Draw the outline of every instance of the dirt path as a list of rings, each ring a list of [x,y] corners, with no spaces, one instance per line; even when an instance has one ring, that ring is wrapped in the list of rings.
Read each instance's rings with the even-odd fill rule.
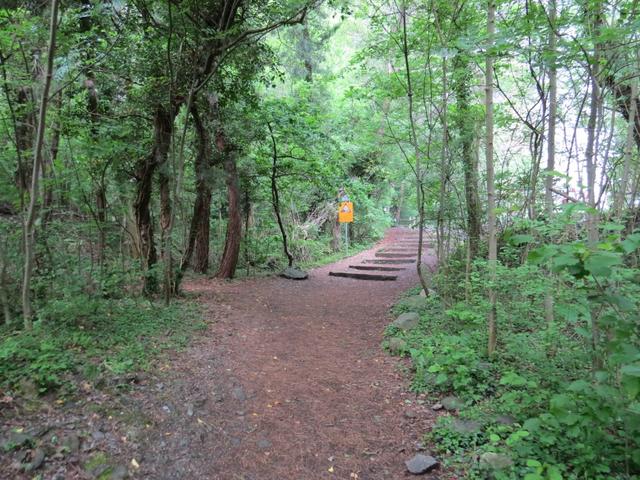
[[[196,343],[176,358],[161,383],[137,391],[138,400],[147,406],[148,420],[154,424],[139,441],[140,468],[136,477],[160,479],[233,479],[254,480],[299,479],[392,479],[405,477],[404,460],[411,456],[433,417],[429,409],[418,403],[415,395],[407,392],[407,383],[397,360],[386,355],[380,348],[383,329],[389,323],[388,311],[400,292],[417,283],[415,268],[410,266],[393,282],[379,282],[329,277],[327,272],[372,258],[376,250],[408,235],[408,230],[392,229],[378,247],[346,260],[311,271],[308,281],[291,281],[279,278],[253,279],[231,282],[204,280],[186,286],[189,291],[199,293],[209,313],[217,320]]]

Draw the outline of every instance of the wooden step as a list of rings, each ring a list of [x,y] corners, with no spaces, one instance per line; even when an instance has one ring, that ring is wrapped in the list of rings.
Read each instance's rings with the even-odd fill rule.
[[[384,258],[399,258],[397,259],[404,258],[415,258],[417,254],[409,253],[394,253],[379,251],[375,253],[376,258],[377,257]]]
[[[416,260],[414,259],[366,259],[362,261],[364,262],[362,263],[376,264],[393,264],[397,265],[402,264],[412,264],[416,262]]]
[[[402,271],[407,269],[403,267],[387,267],[383,266],[363,265],[349,265],[350,270],[351,269],[371,271]]]
[[[384,281],[394,281],[397,279],[397,275],[390,275],[369,273],[347,272],[342,272],[330,271],[329,276],[339,277],[350,278],[361,280]]]

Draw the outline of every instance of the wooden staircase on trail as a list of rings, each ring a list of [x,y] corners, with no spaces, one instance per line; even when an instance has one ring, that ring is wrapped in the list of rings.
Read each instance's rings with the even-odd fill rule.
[[[406,270],[408,266],[416,263],[418,250],[419,246],[418,241],[418,234],[414,232],[408,232],[401,237],[393,241],[393,244],[388,245],[378,250],[374,254],[374,258],[367,258],[362,260],[362,264],[356,265],[349,265],[347,271],[330,271],[328,276],[374,281],[395,281],[398,277],[397,273]],[[423,248],[431,247],[431,244],[425,236],[423,239]]]

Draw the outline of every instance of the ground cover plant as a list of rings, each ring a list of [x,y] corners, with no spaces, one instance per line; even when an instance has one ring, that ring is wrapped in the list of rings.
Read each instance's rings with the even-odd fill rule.
[[[422,304],[420,329],[407,332],[391,327],[388,333],[406,340],[400,352],[410,358],[413,370],[412,389],[429,394],[435,403],[450,395],[459,400],[450,415],[442,415],[428,439],[467,478],[577,479],[582,478],[636,478],[640,470],[640,402],[638,307],[640,285],[635,264],[640,235],[621,233],[619,225],[609,224],[597,249],[588,249],[581,239],[562,243],[545,243],[543,232],[549,227],[529,225],[525,233],[508,232],[503,239],[495,288],[502,335],[497,352],[489,357],[486,352],[487,332],[483,327],[489,305],[486,299],[487,262],[476,262],[470,275],[465,276],[465,264],[454,256],[434,279],[435,292]],[[553,289],[555,319],[545,319],[545,293]],[[408,310],[400,301],[398,311]]]

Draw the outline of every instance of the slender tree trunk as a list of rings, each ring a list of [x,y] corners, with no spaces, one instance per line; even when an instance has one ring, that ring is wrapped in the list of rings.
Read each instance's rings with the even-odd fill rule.
[[[455,125],[460,140],[462,161],[464,166],[465,194],[467,217],[467,231],[470,248],[470,258],[472,262],[478,255],[481,231],[481,212],[478,190],[478,162],[473,150],[473,136],[474,126],[473,115],[470,108],[470,92],[471,68],[469,60],[464,52],[459,52],[454,59],[454,65],[453,88],[456,96],[457,112],[455,119]]]
[[[547,219],[551,219],[554,207],[553,200],[553,192],[552,192],[554,180],[552,173],[555,169],[555,138],[557,115],[557,76],[556,49],[556,42],[555,25],[557,13],[557,7],[556,0],[549,0],[549,21],[550,23],[548,48],[550,56],[549,75],[549,110],[547,140],[547,165],[546,167],[547,175],[545,179],[545,210]]]
[[[288,248],[287,237],[286,231],[281,217],[279,193],[277,186],[277,162],[278,158],[277,151],[277,146],[274,134],[270,123],[267,124],[272,142],[272,159],[271,182],[272,204],[276,216],[282,239],[283,249],[288,261],[288,266],[292,268],[294,259]]]
[[[596,53],[591,69],[591,95],[589,116],[587,126],[587,141],[585,153],[586,166],[587,170],[587,197],[590,210],[587,215],[587,229],[589,246],[594,247],[598,240],[598,215],[595,211],[596,205],[596,196],[595,191],[596,173],[597,165],[595,152],[596,134],[597,136],[596,128],[600,107],[600,89],[598,81],[599,65],[598,67],[599,55]]]
[[[42,160],[42,156],[49,92],[53,74],[53,64],[56,45],[57,24],[59,4],[58,0],[52,0],[48,51],[46,71],[38,118],[37,133],[35,147],[33,154],[33,161],[30,198],[24,228],[24,256],[25,260],[23,273],[22,296],[23,317],[25,329],[31,330],[33,325],[33,313],[30,294],[31,286],[31,279],[34,256],[34,247],[35,225],[38,185]]]
[[[487,26],[488,34],[488,48],[486,60],[485,79],[486,138],[486,151],[487,197],[488,221],[488,263],[490,280],[490,285],[488,289],[489,304],[488,325],[488,355],[493,355],[496,349],[497,341],[497,316],[495,284],[496,277],[497,257],[495,182],[494,177],[494,163],[493,159],[494,145],[493,96],[493,54],[490,49],[494,46],[495,28],[495,0],[488,0]]]
[[[239,255],[242,232],[242,224],[240,203],[239,180],[237,171],[236,160],[237,154],[233,146],[227,144],[227,141],[221,128],[216,133],[216,146],[223,156],[223,168],[226,175],[226,179],[228,202],[228,218],[224,249],[218,270],[216,274],[216,278],[233,278],[237,264]]]
[[[596,0],[591,13],[593,21],[592,25],[594,42],[594,54],[592,59],[588,59],[589,63],[590,87],[591,85],[589,116],[587,126],[587,142],[585,152],[585,156],[587,172],[587,194],[589,210],[587,214],[587,234],[589,247],[595,249],[599,239],[598,224],[598,214],[596,210],[596,202],[595,187],[597,168],[597,161],[595,148],[598,133],[597,127],[601,103],[601,97],[599,81],[601,52],[598,38],[602,19],[602,4],[600,0]],[[596,313],[592,312],[591,318],[592,350],[592,371],[599,371],[603,365],[599,352],[600,330]]]
[[[54,180],[55,176],[54,169],[54,163],[57,157],[59,145],[60,133],[60,113],[62,102],[62,95],[60,92],[56,97],[55,105],[56,111],[56,118],[51,127],[50,147],[48,153],[43,156],[42,172],[43,188],[43,213],[42,217],[43,227],[47,224],[54,204]]]
[[[556,40],[555,27],[557,12],[557,5],[556,0],[549,0],[549,21],[550,25],[549,32],[548,50],[550,55],[549,63],[549,109],[547,135],[547,161],[545,183],[545,212],[547,221],[551,221],[554,212],[553,191],[554,178],[552,173],[555,169],[555,150],[557,111],[557,74],[556,51]],[[548,325],[554,324],[554,302],[552,274],[548,273],[547,287],[545,291],[544,305],[545,319]]]
[[[9,325],[12,321],[11,312],[8,299],[7,288],[8,283],[7,272],[7,261],[5,256],[6,246],[6,241],[0,252],[0,303],[2,306],[4,321],[5,325]]]
[[[404,188],[405,190],[404,182],[401,181],[398,195],[397,208],[395,217],[395,221],[396,225],[399,225],[401,221],[402,211],[404,200]]]
[[[631,87],[631,98],[629,112],[629,118],[627,126],[627,130],[624,157],[623,171],[619,189],[616,196],[616,204],[614,209],[617,218],[621,220],[626,203],[629,184],[629,179],[631,172],[632,157],[634,144],[634,135],[635,119],[637,115],[637,104],[636,99],[638,95],[638,88],[637,81],[634,80]]]
[[[446,255],[444,246],[445,232],[445,206],[447,194],[447,185],[449,176],[448,167],[449,164],[448,151],[448,81],[447,62],[446,57],[443,57],[442,64],[442,112],[441,116],[442,128],[442,146],[440,168],[440,182],[438,212],[438,221],[437,230],[438,234],[437,257],[439,267],[444,264]]]
[[[93,64],[95,58],[93,41],[89,35],[93,25],[93,6],[91,0],[82,0],[82,13],[79,20],[80,32],[85,34],[87,40],[83,52],[83,64],[82,69],[84,76],[84,86],[86,90],[87,110],[91,141],[94,148],[92,154],[96,155],[95,147],[99,141],[99,101]],[[98,262],[100,266],[104,265],[106,241],[105,225],[107,216],[106,179],[106,166],[100,166],[100,162],[97,158],[95,162],[98,169],[94,174],[93,195],[95,203],[95,210],[94,219],[98,233],[97,252]]]
[[[332,224],[332,240],[331,245],[334,252],[340,251],[340,225],[337,214],[336,214]]]
[[[407,95],[409,111],[410,133],[411,143],[414,150],[415,160],[415,170],[417,197],[418,217],[418,237],[417,270],[418,276],[425,295],[429,294],[427,282],[423,272],[422,257],[422,252],[424,229],[424,196],[421,159],[421,154],[418,143],[413,110],[413,94],[410,70],[405,7],[403,6],[400,13],[402,22],[403,34],[403,53],[407,86]]]

